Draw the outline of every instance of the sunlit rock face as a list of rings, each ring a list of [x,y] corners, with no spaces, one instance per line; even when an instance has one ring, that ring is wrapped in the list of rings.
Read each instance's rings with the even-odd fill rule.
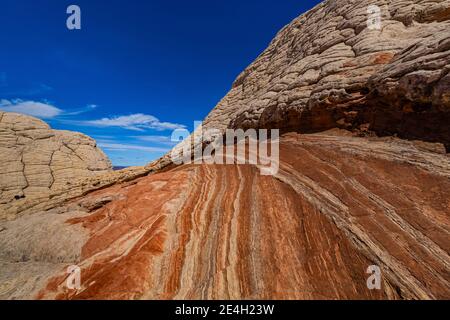
[[[111,171],[111,163],[103,151],[98,148],[94,140],[80,133],[65,131],[53,130],[43,121],[27,115],[5,112],[0,112],[0,204],[4,210],[0,215],[0,218],[5,218],[6,207],[18,206],[27,198],[37,198],[46,199],[50,193],[68,189],[75,180]]]
[[[333,0],[325,1],[310,11],[296,19],[280,31],[267,48],[235,81],[231,90],[208,116],[205,121],[205,127],[222,128],[279,128],[285,131],[314,132],[336,127],[364,133],[371,131],[383,135],[397,134],[401,137],[441,142],[450,148],[450,74],[450,0],[400,1]],[[379,9],[379,25],[372,25],[373,14],[369,5]]]
[[[273,175],[263,176],[256,165],[171,165],[168,155],[144,167],[104,173],[78,182],[64,193],[30,204],[24,203],[10,221],[0,220],[0,298],[17,299],[450,299],[450,186],[449,129],[450,1],[326,1],[283,28],[264,52],[235,81],[231,90],[206,118],[203,127],[224,130],[228,128],[281,128],[279,170]],[[380,289],[368,286],[368,267],[379,267]],[[79,267],[81,279],[79,287],[68,286],[69,266]],[[375,29],[368,18],[375,13],[368,5],[378,5],[381,27]]]
[[[323,133],[309,135],[287,134],[281,138],[280,170],[276,176],[261,176],[258,169],[251,165],[185,165],[97,191],[49,211],[21,217],[5,224],[0,239],[3,284],[11,284],[1,291],[3,298],[81,299],[374,299],[426,298],[443,299],[450,296],[448,272],[450,242],[448,238],[450,198],[450,161],[448,156],[424,149],[415,143],[395,139],[361,138],[338,134]],[[381,290],[368,290],[366,269],[372,265],[381,267]],[[81,288],[72,291],[67,288],[67,268],[77,264],[81,270]]]

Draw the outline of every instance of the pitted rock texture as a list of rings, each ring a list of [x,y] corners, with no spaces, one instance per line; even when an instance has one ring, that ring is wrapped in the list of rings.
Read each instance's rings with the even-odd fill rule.
[[[2,213],[13,216],[11,221],[0,220],[0,298],[15,299],[371,299],[450,299],[450,159],[444,147],[449,145],[449,1],[374,0],[334,1],[325,2],[296,19],[279,33],[266,51],[238,77],[229,93],[206,118],[203,129],[250,128],[279,128],[290,133],[282,135],[280,147],[280,169],[275,176],[261,176],[258,168],[251,165],[191,165],[171,166],[168,155],[145,167],[105,173],[77,181],[64,190],[54,190],[50,197],[39,201],[19,199],[14,207],[0,207]],[[375,4],[382,9],[382,30],[367,29],[368,6]],[[372,265],[381,267],[382,290],[368,290],[366,269]],[[67,268],[70,264],[81,267],[81,288],[74,290],[67,287]],[[324,132],[328,128],[342,128],[350,131]],[[373,132],[390,137],[373,137]]]
[[[0,112],[0,206],[4,209],[0,213],[0,218],[4,218],[7,206],[12,206],[27,199],[47,199],[48,195],[59,190],[63,191],[68,190],[74,181],[110,171],[112,167],[108,158],[96,145],[94,140],[80,133],[65,131],[52,130],[44,121],[28,116],[19,114]]]
[[[325,133],[309,135],[287,134],[280,139],[280,170],[276,176],[261,176],[258,169],[251,165],[185,165],[96,191],[53,210],[20,217],[14,221],[0,223],[0,265],[0,298],[81,299],[393,299],[450,299],[450,192],[450,160],[448,156],[430,151],[421,144],[388,138],[363,138]],[[67,267],[75,264],[81,268],[82,287],[78,290],[69,290],[66,285]],[[366,283],[369,274],[365,272],[370,265],[380,266],[382,274],[382,290],[368,290]],[[37,233],[26,230],[43,229]]]
[[[398,135],[405,138],[440,142],[450,147],[450,48],[450,0],[327,0],[296,19],[280,31],[268,47],[235,81],[230,92],[225,96],[205,120],[204,127],[223,130],[227,128],[278,128],[284,131],[315,132],[336,127],[352,130],[364,134],[368,131],[383,135]],[[381,30],[368,28],[368,5],[377,5],[381,11]]]

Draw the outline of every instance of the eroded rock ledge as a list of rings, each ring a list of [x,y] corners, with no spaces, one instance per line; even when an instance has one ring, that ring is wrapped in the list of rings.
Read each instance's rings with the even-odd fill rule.
[[[309,133],[337,127],[358,132],[363,135],[374,133],[381,135],[397,135],[403,138],[439,142],[450,148],[450,33],[450,0],[408,0],[402,1],[328,0],[297,18],[279,32],[269,46],[235,81],[231,90],[207,117],[204,126],[208,128],[281,128],[284,132],[293,131]],[[367,28],[368,4],[380,6],[382,30],[371,30]]]

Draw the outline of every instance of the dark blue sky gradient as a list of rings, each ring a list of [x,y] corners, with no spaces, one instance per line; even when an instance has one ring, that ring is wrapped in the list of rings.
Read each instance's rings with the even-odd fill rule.
[[[203,1],[85,0],[62,1],[58,0],[0,0],[0,16],[2,23],[0,30],[0,99],[44,102],[68,112],[84,110],[87,105],[98,105],[93,110],[68,117],[46,119],[54,128],[80,131],[108,143],[154,147],[164,147],[156,142],[141,142],[135,136],[169,136],[171,131],[135,131],[124,128],[83,126],[82,121],[140,113],[156,116],[160,121],[182,124],[191,129],[194,120],[202,120],[215,105],[227,92],[236,76],[260,54],[279,30],[297,16],[316,5],[319,1],[282,0],[278,1],[234,1]],[[152,152],[125,148],[104,149],[116,165],[135,165],[144,164],[160,155],[163,151]],[[79,5],[82,12],[82,30],[70,31],[66,28],[66,7],[71,4]]]

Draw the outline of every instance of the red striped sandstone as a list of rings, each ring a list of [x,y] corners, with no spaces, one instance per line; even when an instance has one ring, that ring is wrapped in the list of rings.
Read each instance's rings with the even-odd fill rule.
[[[65,299],[164,299],[181,298],[202,299],[271,298],[312,299],[448,298],[450,294],[449,273],[450,162],[448,156],[422,150],[410,142],[318,134],[302,136],[291,134],[281,138],[281,169],[277,177],[259,176],[259,170],[253,166],[187,165],[98,191],[71,203],[65,210],[65,223],[60,219],[63,230],[84,230],[83,246],[76,259],[59,265],[59,269],[33,292],[33,297]],[[373,263],[382,267],[382,291],[367,290],[365,269]],[[66,288],[66,266],[77,263],[82,269],[82,288],[76,292]],[[83,211],[97,203],[102,204],[90,214],[73,213],[74,208]],[[30,251],[43,249],[37,238]],[[46,242],[49,247],[57,243],[58,236]],[[49,250],[50,255],[58,251]]]
[[[382,30],[367,30],[367,0],[327,0],[281,30],[266,50],[235,81],[231,90],[205,119],[204,128],[279,128],[286,132],[312,133],[338,127],[348,129],[364,137],[329,133],[301,135],[291,133],[282,137],[280,170],[276,176],[260,176],[258,168],[249,165],[168,167],[168,156],[144,168],[135,168],[78,182],[66,190],[60,190],[48,199],[20,201],[13,205],[0,206],[0,217],[7,217],[13,221],[0,221],[0,298],[83,299],[259,298],[392,299],[450,299],[450,161],[443,146],[450,147],[449,117],[450,65],[450,0],[376,0],[369,2],[382,10]],[[380,291],[367,290],[365,269],[372,263],[381,267],[383,283]],[[69,291],[65,284],[67,265],[81,266],[82,288]],[[423,141],[405,141],[394,138],[367,138],[374,133]]]

